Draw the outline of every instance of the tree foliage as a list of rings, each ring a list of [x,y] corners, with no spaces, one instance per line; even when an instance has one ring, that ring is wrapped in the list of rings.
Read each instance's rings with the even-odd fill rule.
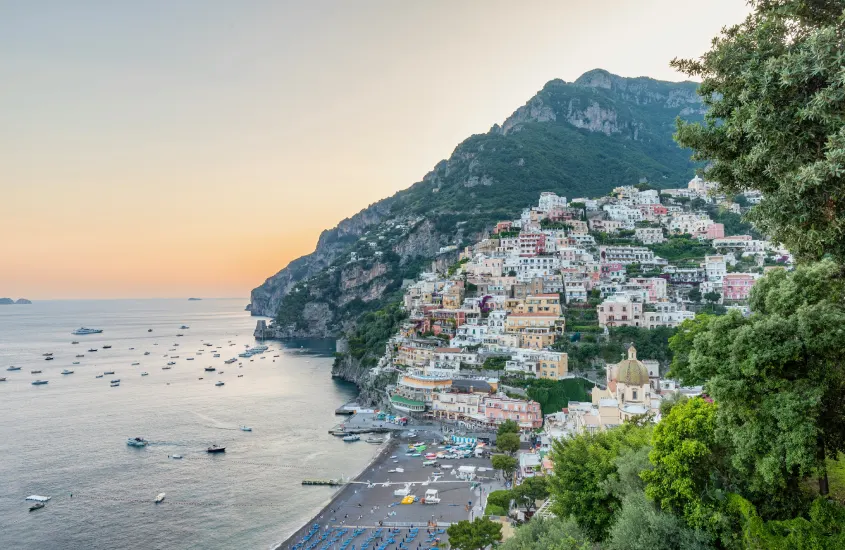
[[[678,122],[677,142],[696,151],[693,159],[710,161],[708,176],[730,194],[752,189],[764,192],[763,202],[751,210],[749,217],[777,242],[783,242],[798,256],[817,259],[827,253],[845,262],[845,79],[841,70],[845,63],[845,17],[841,0],[749,0],[754,10],[743,23],[725,29],[700,60],[673,60],[674,67],[702,81],[698,91],[708,109],[704,124]]]
[[[504,454],[496,454],[492,456],[492,467],[496,470],[500,471],[504,479],[510,479],[518,466],[518,460],[514,457]]]
[[[569,439],[554,440],[552,447],[552,459],[554,463],[554,475],[549,478],[550,495],[554,498],[553,511],[560,517],[572,517],[581,529],[594,541],[603,541],[621,504],[619,497],[610,491],[607,480],[617,475],[617,459],[625,450],[642,448],[649,443],[651,429],[627,424],[610,431],[579,435]]]
[[[544,519],[535,516],[531,521],[518,529],[513,537],[509,539],[499,546],[499,550],[593,550],[593,545],[588,538],[572,519]]]
[[[505,433],[496,437],[496,446],[501,452],[508,453],[512,455],[518,451],[520,444],[520,438],[518,434],[514,433]]]
[[[496,434],[500,436],[507,433],[519,434],[519,427],[515,420],[507,419],[499,425]]]
[[[771,496],[797,494],[797,484],[803,477],[820,475],[820,493],[826,494],[826,459],[835,459],[845,448],[845,309],[845,281],[839,277],[839,267],[829,261],[810,266],[800,267],[792,273],[775,269],[759,281],[752,290],[749,303],[753,315],[745,319],[737,311],[721,317],[704,316],[685,322],[671,344],[675,354],[671,375],[688,384],[703,384],[719,405],[716,421],[716,437],[730,445],[733,466],[748,481],[750,490]]]
[[[467,520],[463,520],[453,524],[447,529],[449,540],[451,547],[460,550],[481,550],[502,539],[502,524],[491,521],[485,517],[477,517],[471,522]]]
[[[530,512],[536,509],[536,501],[541,500],[545,500],[549,495],[548,483],[547,478],[540,476],[532,476],[524,479],[521,484],[513,488],[512,492],[517,505],[526,511]]]
[[[660,510],[641,492],[635,492],[624,498],[617,517],[610,531],[608,542],[602,547],[608,550],[704,550],[713,548],[711,537],[706,532],[688,527],[680,517]]]

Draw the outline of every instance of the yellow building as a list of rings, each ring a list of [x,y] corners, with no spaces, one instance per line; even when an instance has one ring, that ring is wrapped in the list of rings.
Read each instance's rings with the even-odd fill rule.
[[[538,294],[536,295],[530,295],[525,298],[524,302],[514,309],[514,313],[552,313],[558,316],[562,315],[561,314],[560,294]]]
[[[545,327],[543,328],[525,328],[519,335],[520,339],[520,343],[519,347],[530,349],[543,349],[550,346],[555,342],[556,336],[555,332]]]
[[[557,313],[543,312],[541,313],[513,313],[507,316],[505,327],[505,332],[520,332],[528,328],[546,328],[558,334],[562,334],[565,327],[565,319]]]
[[[395,363],[401,365],[412,367],[423,367],[428,365],[433,355],[434,346],[427,347],[412,345],[403,345],[398,347]]]

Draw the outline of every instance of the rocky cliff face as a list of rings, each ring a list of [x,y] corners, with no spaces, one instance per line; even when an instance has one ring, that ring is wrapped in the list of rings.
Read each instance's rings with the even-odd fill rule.
[[[466,245],[482,238],[496,221],[519,215],[521,209],[535,203],[541,191],[553,191],[569,197],[601,195],[616,186],[635,184],[643,177],[660,187],[682,186],[692,177],[695,166],[689,160],[689,152],[679,149],[671,139],[677,115],[696,121],[703,112],[693,82],[673,83],[644,78],[623,78],[599,69],[586,73],[572,83],[554,79],[502,123],[484,134],[474,135],[457,146],[451,157],[438,163],[420,182],[362,211],[322,234],[313,253],[295,260],[252,292],[251,312],[255,315],[276,317],[273,331],[279,337],[306,337],[338,335],[354,326],[359,316],[399,297],[403,279],[413,278],[439,257],[441,264],[453,256],[439,254],[442,247]]]

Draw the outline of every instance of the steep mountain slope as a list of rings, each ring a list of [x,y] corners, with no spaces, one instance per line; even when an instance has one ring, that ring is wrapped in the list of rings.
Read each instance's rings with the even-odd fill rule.
[[[505,121],[485,134],[473,135],[458,146],[448,160],[441,161],[421,181],[373,205],[322,234],[314,253],[295,260],[252,292],[252,314],[274,316],[282,330],[276,336],[326,336],[340,333],[364,312],[375,309],[398,294],[403,278],[413,277],[434,258],[449,262],[450,254],[437,255],[442,247],[465,244],[477,240],[497,220],[514,217],[525,207],[536,202],[541,191],[553,191],[568,197],[602,195],[618,185],[634,184],[646,177],[655,186],[668,187],[682,185],[694,174],[688,151],[680,149],[672,139],[675,117],[697,120],[704,114],[693,82],[673,83],[644,78],[625,78],[594,69],[572,83],[553,80]]]

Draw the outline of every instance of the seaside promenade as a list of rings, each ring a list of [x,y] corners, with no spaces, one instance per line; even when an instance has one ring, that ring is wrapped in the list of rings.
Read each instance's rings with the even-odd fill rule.
[[[353,537],[352,545],[358,548],[370,536],[372,541],[381,540],[374,547],[384,546],[386,550],[426,548],[434,546],[435,539],[446,541],[445,529],[449,524],[482,514],[488,492],[501,488],[501,482],[496,479],[489,459],[474,458],[439,461],[443,469],[423,465],[424,458],[406,455],[407,445],[411,440],[405,431],[392,439],[363,472],[337,492],[330,502],[312,519],[279,546],[279,550],[306,548],[325,534],[327,539],[313,547],[319,549],[333,539],[337,539],[328,548],[341,547],[342,541]],[[427,489],[437,489],[440,500],[439,504],[400,504],[401,497],[394,495],[394,490],[406,488],[410,489],[410,494],[423,497]],[[474,481],[460,480],[457,475],[458,466],[471,466],[485,468]],[[439,434],[419,431],[414,441],[441,441]],[[310,532],[312,537],[307,544],[297,546]],[[431,480],[435,471],[441,473],[437,481]],[[417,529],[416,534],[412,536],[412,529]]]

